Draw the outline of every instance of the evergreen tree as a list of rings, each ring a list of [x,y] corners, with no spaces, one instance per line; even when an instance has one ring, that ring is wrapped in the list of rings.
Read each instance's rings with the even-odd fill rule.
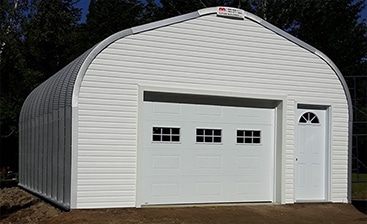
[[[28,9],[27,1],[9,1],[0,1],[0,15],[1,19],[0,34],[0,137],[0,165],[5,166],[9,166],[13,168],[17,168],[18,130],[18,118],[21,107],[28,92],[24,91],[29,85],[26,81],[25,76],[27,72],[24,52],[24,48],[22,42],[22,22],[25,20],[24,15]]]
[[[142,23],[147,23],[156,21],[160,19],[162,19],[160,9],[161,11],[161,8],[159,4],[157,4],[155,0],[147,0],[146,3],[143,8],[143,13],[141,19]]]
[[[360,14],[363,10],[365,6],[364,0],[327,0],[323,1],[313,0],[309,0],[304,2],[301,13],[298,14],[297,21],[298,26],[290,31],[299,38],[317,48],[331,58],[341,71],[344,76],[366,74],[367,42],[367,22],[360,19]]]
[[[367,24],[365,20],[361,20],[361,13],[366,6],[364,0],[264,0],[251,0],[253,12],[260,17],[266,20],[272,24],[292,34],[326,54],[338,67],[345,76],[359,74],[366,74],[367,42]]]
[[[80,10],[74,8],[75,1],[69,0],[7,0],[0,3],[1,22],[0,33],[0,80],[1,84],[0,95],[0,118],[1,130],[0,165],[10,166],[13,170],[17,168],[18,152],[18,122],[20,111],[25,99],[34,88],[73,59],[73,47],[76,43],[73,36],[78,26],[78,22],[80,18]]]
[[[41,77],[36,77],[36,79],[39,83],[55,73],[67,64],[76,56],[73,52],[73,46],[78,44],[76,39],[75,39],[81,16],[81,10],[74,7],[75,0],[38,0],[35,1],[29,16],[28,23],[24,31],[25,44],[27,51],[27,60],[30,68],[40,73]]]
[[[91,0],[89,7],[89,12],[87,15],[87,19],[82,31],[84,34],[85,42],[85,48],[88,48],[96,44],[104,39],[109,36],[119,31],[141,24],[143,16],[144,6],[140,1],[136,0]]]

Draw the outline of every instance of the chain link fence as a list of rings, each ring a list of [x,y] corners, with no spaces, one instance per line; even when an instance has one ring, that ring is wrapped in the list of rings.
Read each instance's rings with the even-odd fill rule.
[[[367,174],[367,76],[346,76],[345,78],[348,85],[352,100],[353,108],[353,129],[352,162],[353,182],[367,182],[367,178],[363,178],[363,174]]]

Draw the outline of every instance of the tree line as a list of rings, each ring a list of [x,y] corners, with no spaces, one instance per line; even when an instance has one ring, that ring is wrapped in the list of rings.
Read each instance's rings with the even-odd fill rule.
[[[91,0],[85,22],[80,23],[82,10],[76,6],[79,0],[1,0],[0,5],[0,15],[1,19],[0,36],[0,114],[1,135],[0,164],[5,166],[12,165],[17,166],[18,138],[18,118],[23,102],[30,92],[37,86],[85,51],[112,34],[127,28],[195,11],[206,7],[227,6],[241,8],[258,16],[313,46],[327,55],[338,67],[344,76],[357,75],[367,76],[367,22],[361,18],[361,13],[366,6],[365,0],[231,0],[148,0],[144,1],[134,0]],[[366,88],[361,93],[365,95],[362,101],[366,99]]]

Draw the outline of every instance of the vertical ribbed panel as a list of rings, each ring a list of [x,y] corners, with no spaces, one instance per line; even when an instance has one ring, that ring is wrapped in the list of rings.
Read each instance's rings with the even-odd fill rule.
[[[19,124],[20,128],[19,148],[20,168],[20,176],[19,181],[20,185],[35,193],[47,198],[63,207],[69,208],[70,204],[71,172],[70,174],[71,158],[71,99],[72,91],[80,66],[90,51],[90,49],[32,91],[24,103],[21,111]]]

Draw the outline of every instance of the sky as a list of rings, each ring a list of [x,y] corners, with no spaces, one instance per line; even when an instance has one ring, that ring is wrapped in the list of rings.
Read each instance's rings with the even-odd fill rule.
[[[81,23],[84,23],[86,19],[86,15],[88,12],[88,8],[90,0],[80,0],[76,5],[77,8],[82,8],[82,14]]]
[[[78,4],[76,5],[78,8],[82,8],[82,16],[81,23],[84,23],[86,19],[86,15],[88,12],[88,8],[90,0],[80,0]],[[361,15],[362,19],[366,19],[367,21],[367,7],[365,7],[365,8]]]

